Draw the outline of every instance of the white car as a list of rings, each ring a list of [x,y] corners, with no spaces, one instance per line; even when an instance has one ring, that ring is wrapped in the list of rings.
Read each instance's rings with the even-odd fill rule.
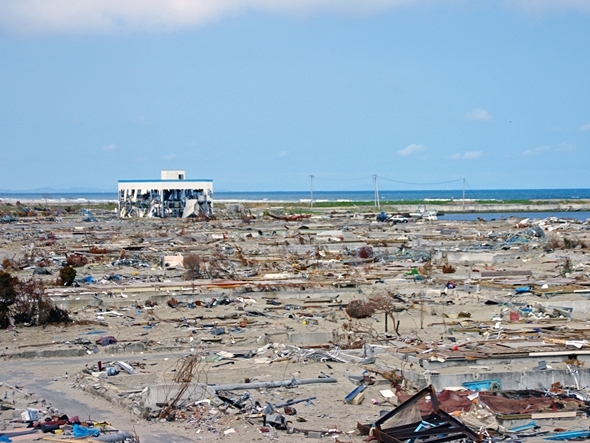
[[[389,218],[389,221],[395,224],[400,223],[406,223],[409,221],[408,218],[405,217],[400,214],[396,214]]]

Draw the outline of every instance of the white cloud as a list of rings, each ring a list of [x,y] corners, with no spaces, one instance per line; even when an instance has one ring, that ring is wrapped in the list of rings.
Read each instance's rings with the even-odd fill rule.
[[[101,149],[104,151],[112,151],[116,149],[116,145],[114,144],[108,144],[110,145],[103,146]]]
[[[467,151],[463,153],[457,153],[453,154],[450,158],[452,159],[461,160],[467,160],[476,159],[481,157],[485,154],[481,151]]]
[[[71,33],[76,34],[171,30],[197,26],[230,14],[247,10],[251,10],[304,17],[318,13],[328,13],[366,15],[406,5],[431,3],[438,4],[444,0],[0,0],[0,28],[19,34],[52,34]],[[512,0],[504,2],[504,7],[534,14],[551,13],[555,10],[571,10],[585,12],[590,12],[590,2],[586,0]],[[448,0],[445,2],[452,7],[459,2]]]
[[[282,158],[283,157],[284,157],[288,156],[288,152],[283,150],[282,152],[281,150],[278,154],[278,156]]]
[[[555,149],[559,152],[573,152],[577,151],[577,146],[574,145],[569,143],[563,142],[559,144],[559,146]]]
[[[414,153],[426,150],[426,146],[416,144],[412,144],[402,149],[397,151],[398,155],[406,157],[411,155]]]
[[[315,13],[332,12],[347,14],[368,14],[402,5],[428,2],[433,0],[247,0],[0,0],[0,27],[16,33],[29,34],[64,33],[98,33],[171,30],[199,25],[216,19],[224,15],[250,9],[266,12],[303,16]]]
[[[534,156],[549,152],[557,152],[564,153],[573,152],[577,151],[577,146],[569,143],[563,142],[556,147],[545,145],[529,149],[522,152],[522,155],[527,156]]]
[[[582,131],[590,131],[590,122],[588,123],[587,123],[583,125],[579,128],[581,132]]]
[[[590,12],[590,2],[587,0],[509,0],[504,3],[510,8],[517,8],[523,10],[528,13],[536,14],[545,13],[550,13],[557,10],[570,10],[582,12]]]
[[[169,154],[168,154],[162,157],[165,160],[171,160],[176,158],[177,156],[177,154],[173,153]]]
[[[481,122],[490,121],[491,119],[491,115],[486,110],[479,108],[477,108],[468,113],[463,117],[467,120],[474,121],[483,121]]]
[[[551,150],[551,146],[538,146],[540,147],[531,148],[526,150],[522,152],[523,155],[528,156],[533,156],[542,154]]]

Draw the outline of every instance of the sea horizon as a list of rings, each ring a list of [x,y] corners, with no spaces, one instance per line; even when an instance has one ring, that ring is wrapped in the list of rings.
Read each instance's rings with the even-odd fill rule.
[[[492,201],[521,200],[585,200],[590,199],[590,188],[563,188],[561,189],[471,189],[465,190],[464,199],[469,200],[488,200]],[[118,201],[118,191],[84,192],[50,191],[34,192],[0,192],[0,200],[45,201],[49,202],[70,201]],[[216,191],[212,197],[217,201],[264,201],[287,202],[309,202],[312,196],[310,189],[303,191]],[[439,190],[379,190],[379,201],[411,201],[422,200],[426,202],[440,200],[463,200],[463,189],[454,189]],[[375,197],[374,190],[313,190],[313,202],[364,201],[374,201]]]

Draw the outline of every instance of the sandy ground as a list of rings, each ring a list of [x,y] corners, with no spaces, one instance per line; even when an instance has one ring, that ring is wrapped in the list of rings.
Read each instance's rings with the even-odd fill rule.
[[[118,283],[84,285],[67,295],[58,288],[51,289],[55,301],[67,305],[78,322],[68,326],[24,327],[0,333],[2,355],[0,381],[6,384],[0,391],[19,407],[58,408],[59,412],[111,423],[116,428],[136,431],[142,442],[202,440],[246,441],[300,441],[304,436],[262,426],[262,419],[207,405],[180,420],[144,419],[144,404],[124,392],[139,391],[157,384],[171,385],[179,361],[188,354],[201,356],[194,382],[209,384],[224,384],[332,377],[338,382],[232,392],[235,398],[247,391],[261,406],[314,396],[315,400],[294,405],[298,413],[286,417],[296,429],[325,431],[340,430],[339,441],[362,441],[355,433],[356,422],[371,423],[392,406],[379,392],[391,388],[388,381],[376,376],[377,383],[368,387],[360,405],[347,404],[343,398],[356,387],[346,376],[361,374],[368,365],[307,359],[291,337],[295,334],[325,334],[336,339],[311,341],[309,345],[328,345],[330,340],[344,347],[352,340],[381,344],[406,342],[439,345],[448,341],[449,334],[458,342],[481,340],[480,332],[465,332],[456,326],[456,321],[488,322],[501,317],[505,323],[511,309],[549,300],[556,305],[578,302],[584,296],[571,292],[586,280],[588,267],[584,246],[577,249],[547,248],[549,238],[573,237],[582,241],[586,235],[585,224],[557,229],[545,239],[533,238],[525,243],[498,248],[499,240],[524,233],[528,227],[516,228],[513,222],[444,222],[388,226],[346,219],[305,221],[307,237],[313,231],[316,241],[307,245],[291,235],[303,224],[263,220],[245,225],[236,220],[204,224],[104,219],[92,229],[78,220],[3,225],[2,256],[19,259],[34,249],[36,256],[61,256],[65,251],[87,251],[89,244],[115,251],[104,257],[91,257],[92,261],[77,271],[95,277],[117,274],[124,278]],[[250,287],[224,288],[200,285],[195,292],[165,287],[176,283],[187,288],[182,269],[163,269],[157,265],[163,255],[228,249],[237,244],[247,260],[239,265],[246,270],[258,269],[257,276],[248,280]],[[351,301],[389,292],[401,296],[403,310],[395,314],[399,335],[385,329],[384,313],[351,324],[342,306]],[[349,267],[341,266],[347,258],[345,251],[355,251],[364,245],[371,245],[375,254],[393,254],[404,246],[414,251],[425,250],[433,254],[434,268],[419,282],[405,274],[423,263],[404,257]],[[113,361],[135,362],[137,373],[98,378],[88,374],[100,360],[106,366]],[[131,255],[149,263],[148,268],[112,266],[123,248],[139,244],[139,237],[146,248]],[[495,245],[494,254],[502,257],[501,262],[463,258],[457,252],[470,251],[482,244]],[[293,274],[294,263],[312,263],[308,253],[289,250],[285,243],[326,253],[318,258],[324,265]],[[482,281],[477,274],[484,270],[532,270],[532,280],[521,276]],[[400,360],[383,352],[372,367],[400,371]],[[514,297],[514,287],[531,281],[540,292]],[[128,289],[156,279],[161,286],[148,292]],[[94,344],[95,339],[113,335],[119,343],[106,347]],[[574,323],[586,326],[585,310],[573,310]],[[212,299],[225,297],[233,301],[228,305],[205,307]],[[239,354],[260,351],[251,358],[233,358],[220,352]],[[456,268],[454,274],[443,274],[441,266],[448,262]],[[211,335],[211,326],[226,327],[225,335]],[[44,238],[51,231],[59,239],[46,247]],[[546,425],[570,428],[578,422],[553,422]],[[83,356],[65,356],[59,352],[81,349]],[[442,293],[448,280],[454,281],[459,288]],[[31,268],[15,272],[21,279],[32,276]],[[564,257],[571,259],[571,272],[563,273]],[[174,309],[165,301],[175,297],[182,303]],[[26,351],[37,352],[43,357],[21,358]],[[461,289],[463,284],[479,286],[478,292]],[[555,280],[547,289],[541,291],[541,282]],[[349,287],[337,288],[332,283],[352,282]],[[1,413],[6,425],[13,411]],[[154,308],[146,308],[146,301],[158,301]],[[90,340],[88,345],[75,344],[76,340]],[[276,300],[280,306],[267,304],[266,299]],[[9,385],[23,387],[13,394]],[[486,305],[485,300],[495,300],[501,304]],[[286,305],[297,305],[301,309],[287,310]],[[452,234],[442,234],[440,229],[452,229]],[[199,300],[202,306],[185,306]],[[410,393],[418,388],[409,383]],[[22,392],[35,394],[26,399]],[[357,333],[349,333],[352,324]]]

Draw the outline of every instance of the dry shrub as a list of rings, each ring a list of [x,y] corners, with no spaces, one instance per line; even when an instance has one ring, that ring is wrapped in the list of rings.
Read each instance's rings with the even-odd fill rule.
[[[373,253],[373,248],[370,246],[363,246],[358,249],[358,256],[363,259],[367,259],[373,257],[374,251]]]
[[[51,260],[48,259],[48,258],[44,258],[42,259],[36,263],[39,267],[43,268],[51,266]]]
[[[56,285],[61,286],[71,286],[76,278],[77,272],[72,266],[66,265],[60,269],[59,276],[56,282]]]
[[[570,258],[568,257],[567,256],[564,260],[562,272],[563,275],[567,274],[572,272],[572,263]]]
[[[448,274],[455,273],[456,269],[451,265],[447,263],[445,264],[443,264],[442,269],[443,274]]]
[[[89,253],[94,254],[105,254],[107,253],[107,249],[105,248],[92,247],[89,249]]]
[[[365,343],[370,342],[381,342],[387,340],[387,336],[385,336],[374,328],[371,322],[356,320],[351,320],[351,321],[343,323],[341,327],[344,332],[343,334],[339,334],[339,343],[342,348],[347,349],[355,349],[362,348]],[[347,343],[342,343],[343,338]]]
[[[2,266],[5,271],[16,270],[18,269],[18,265],[17,264],[13,259],[5,258],[2,262]]]
[[[19,278],[13,276],[7,272],[0,271],[0,327],[5,328],[10,324],[10,315],[11,307],[15,302],[18,294],[17,287],[19,282]]]
[[[203,262],[202,258],[199,256],[194,254],[190,254],[183,257],[183,265],[186,270],[184,277],[187,280],[192,280],[197,279],[201,277],[201,266]]]
[[[548,246],[552,249],[558,249],[562,247],[560,240],[557,236],[552,236],[548,241]]]
[[[424,264],[419,270],[420,275],[424,277],[430,277],[433,267],[432,263],[430,261],[426,261]]]
[[[32,325],[41,325],[61,323],[67,324],[71,321],[69,314],[66,310],[56,307],[45,293],[45,287],[42,280],[34,279],[23,280],[18,281],[15,287],[16,294],[10,307],[10,313],[16,323],[24,323]]]
[[[369,299],[369,303],[374,307],[375,311],[388,313],[393,312],[400,311],[400,304],[399,299],[394,298],[391,294],[387,293],[385,294],[375,295]]]
[[[385,313],[386,316],[391,319],[394,331],[399,335],[398,331],[400,322],[396,321],[395,314],[396,312],[400,312],[407,309],[405,301],[400,297],[392,293],[386,292],[385,293],[376,295],[366,300],[354,300],[349,303],[345,310],[349,317],[356,319],[360,319],[367,318],[378,312]]]
[[[576,238],[564,237],[563,241],[565,249],[569,249],[584,248],[586,247],[585,243]]]
[[[78,267],[84,266],[84,265],[88,264],[88,260],[84,255],[80,254],[73,254],[69,256],[68,256],[66,261],[69,266]]]
[[[345,310],[348,315],[353,318],[358,319],[367,318],[372,316],[375,312],[375,306],[371,301],[367,300],[353,300],[349,302]]]
[[[234,245],[234,246],[236,250],[236,255],[239,260],[240,260],[241,264],[245,266],[249,266],[251,263],[245,256],[243,253],[242,249],[240,248],[236,245]]]

